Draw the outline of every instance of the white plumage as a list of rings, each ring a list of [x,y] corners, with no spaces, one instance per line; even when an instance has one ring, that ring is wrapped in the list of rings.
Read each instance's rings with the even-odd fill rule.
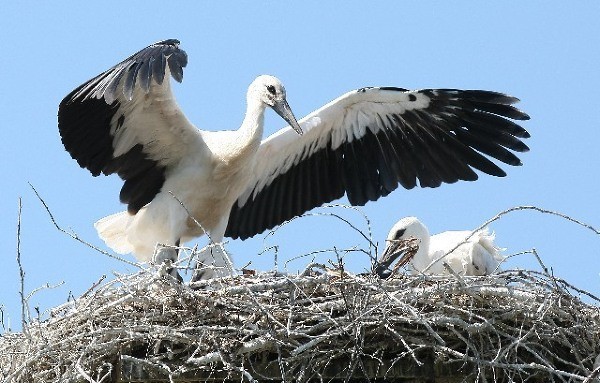
[[[495,236],[486,229],[473,233],[469,231],[447,231],[431,236],[425,226],[415,217],[405,217],[397,222],[390,231],[386,240],[386,248],[383,255],[388,256],[402,246],[403,242],[411,238],[416,238],[419,242],[418,250],[411,260],[409,266],[410,272],[414,274],[423,273],[433,275],[446,275],[451,273],[444,266],[444,262],[448,264],[456,274],[467,276],[478,276],[491,274],[499,270],[500,264],[503,260],[500,248],[496,246],[494,242]]]
[[[529,119],[527,115],[512,106],[518,99],[500,93],[477,90],[429,89],[414,91],[393,87],[364,88],[349,92],[315,111],[297,122],[287,103],[285,89],[278,79],[264,74],[253,81],[248,90],[246,115],[239,129],[230,131],[209,131],[197,129],[180,110],[171,91],[170,76],[181,82],[188,57],[176,40],[166,40],[147,47],[77,88],[63,99],[59,108],[59,129],[64,147],[78,163],[95,175],[116,173],[125,181],[119,197],[129,210],[106,217],[96,223],[97,231],[110,248],[120,253],[134,253],[141,262],[151,260],[156,243],[175,245],[208,232],[214,242],[220,242],[224,236],[246,239],[315,207],[346,195],[352,204],[361,205],[386,195],[398,187],[436,187],[444,183],[478,179],[474,169],[496,176],[506,175],[488,156],[510,165],[521,165],[520,161],[511,151],[522,152],[529,149],[520,139],[529,137],[527,131],[512,121]],[[262,140],[266,107],[271,107],[291,125]]]

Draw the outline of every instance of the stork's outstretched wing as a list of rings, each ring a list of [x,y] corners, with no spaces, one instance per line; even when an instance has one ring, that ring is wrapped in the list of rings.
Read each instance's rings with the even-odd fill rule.
[[[160,190],[165,180],[165,171],[179,162],[194,145],[201,145],[198,131],[187,119],[179,108],[171,91],[170,76],[181,83],[187,60],[187,54],[179,48],[179,41],[171,39],[156,43],[147,47],[77,88],[63,99],[59,106],[58,121],[61,138],[66,149],[82,168],[86,168],[94,175],[116,173],[125,181],[120,194],[121,201],[128,204],[128,212],[135,213],[152,199]]]
[[[435,187],[460,180],[475,181],[478,177],[473,168],[494,176],[506,176],[505,172],[490,160],[488,156],[510,165],[521,165],[520,160],[510,151],[523,152],[529,149],[520,139],[529,137],[528,132],[511,120],[528,120],[528,115],[512,106],[518,99],[500,93],[479,90],[433,89],[413,91],[398,88],[383,87],[361,89],[347,93],[299,121],[305,133],[301,138],[288,127],[266,138],[260,146],[253,180],[246,191],[233,206],[226,233],[229,237],[245,239],[323,204],[347,195],[351,204],[359,206],[388,194],[400,185],[408,189],[415,187],[418,179],[420,187]]]

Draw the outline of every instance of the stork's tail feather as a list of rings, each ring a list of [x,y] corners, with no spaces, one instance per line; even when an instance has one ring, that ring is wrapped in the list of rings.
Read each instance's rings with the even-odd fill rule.
[[[134,251],[133,245],[127,240],[127,228],[134,217],[126,211],[110,215],[99,220],[94,225],[100,238],[114,251],[120,254],[126,254]]]
[[[500,262],[504,260],[504,256],[501,253],[507,249],[501,248],[497,246],[494,242],[495,238],[495,233],[493,232],[490,233],[488,228],[484,228],[483,230],[479,231],[476,235],[478,236],[478,240],[479,244],[485,248],[492,256],[496,261]]]

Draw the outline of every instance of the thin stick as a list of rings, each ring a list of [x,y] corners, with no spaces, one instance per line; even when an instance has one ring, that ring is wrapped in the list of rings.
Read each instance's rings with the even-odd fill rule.
[[[204,233],[208,238],[210,244],[214,244],[215,243],[212,239],[209,232],[205,229],[199,221],[192,215],[190,211],[185,205],[172,191],[168,191],[168,192],[180,205],[186,212],[189,218],[193,220],[193,221]]]
[[[375,256],[372,255],[370,250],[363,252],[371,258],[372,266],[376,263],[377,259],[376,255],[378,251],[377,244],[372,239],[370,221],[363,211],[358,207],[341,204],[331,204],[322,206],[322,208],[342,208],[354,210],[362,215],[366,222],[368,235],[365,233],[355,225],[345,218],[336,213],[322,212],[309,212],[292,218],[282,223],[278,226],[268,232],[264,239],[274,235],[280,229],[295,220],[305,217],[332,217],[340,220],[343,222],[365,239],[369,244],[369,248],[373,248]]]
[[[24,290],[25,278],[25,274],[21,259],[21,227],[22,205],[22,200],[20,196],[18,199],[18,206],[17,229],[17,253],[16,258],[19,270],[20,282],[20,288],[19,293],[21,300],[21,316],[22,328],[25,333],[28,326],[26,326],[27,322],[28,313],[26,300]]]
[[[85,297],[93,291],[106,279],[106,275],[102,275],[99,280],[95,282],[92,286],[81,295],[81,299]]]
[[[544,214],[548,214],[557,216],[566,220],[574,223],[586,228],[598,235],[600,235],[600,230],[592,226],[574,218],[562,213],[542,208],[536,206],[526,205],[519,206],[513,207],[499,213],[484,223],[474,230],[476,232],[481,230],[487,226],[491,223],[499,219],[503,216],[515,211],[530,210],[536,211]]]
[[[599,366],[595,368],[590,374],[583,382],[584,383],[591,383],[597,381],[596,379],[599,375],[600,377],[600,366]]]
[[[39,201],[41,202],[49,216],[52,222],[56,229],[83,244],[102,254],[127,264],[141,269],[143,267],[138,263],[129,261],[123,258],[110,253],[103,250],[80,238],[76,233],[70,232],[64,229],[60,226],[58,224],[48,206],[44,200],[40,195],[33,185],[30,182],[29,185],[31,187]]]

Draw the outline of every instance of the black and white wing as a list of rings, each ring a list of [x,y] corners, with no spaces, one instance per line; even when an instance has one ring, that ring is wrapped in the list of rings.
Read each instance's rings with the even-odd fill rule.
[[[120,194],[120,200],[128,205],[128,211],[133,214],[152,200],[162,187],[165,180],[165,171],[179,162],[198,142],[198,131],[187,119],[179,108],[171,91],[170,76],[181,83],[187,60],[187,54],[179,48],[179,41],[171,39],[159,42],[147,47],[77,88],[64,98],[60,104],[58,114],[59,131],[65,148],[81,167],[88,169],[93,175],[116,173],[125,181]]]
[[[361,89],[345,94],[299,121],[305,133],[301,138],[289,127],[276,132],[261,143],[253,180],[249,187],[233,206],[226,233],[229,237],[245,239],[284,222],[313,208],[342,197],[345,193],[352,205],[361,205],[386,195],[401,185],[409,190],[418,184],[422,187],[435,187],[460,180],[475,181],[478,177],[474,169],[495,176],[506,176],[505,172],[487,157],[492,157],[511,166],[521,165],[521,161],[510,151],[525,152],[529,148],[519,139],[529,137],[528,132],[512,120],[528,120],[528,115],[512,106],[519,99],[496,92],[477,90],[433,89],[411,91],[399,88],[382,87]]]

